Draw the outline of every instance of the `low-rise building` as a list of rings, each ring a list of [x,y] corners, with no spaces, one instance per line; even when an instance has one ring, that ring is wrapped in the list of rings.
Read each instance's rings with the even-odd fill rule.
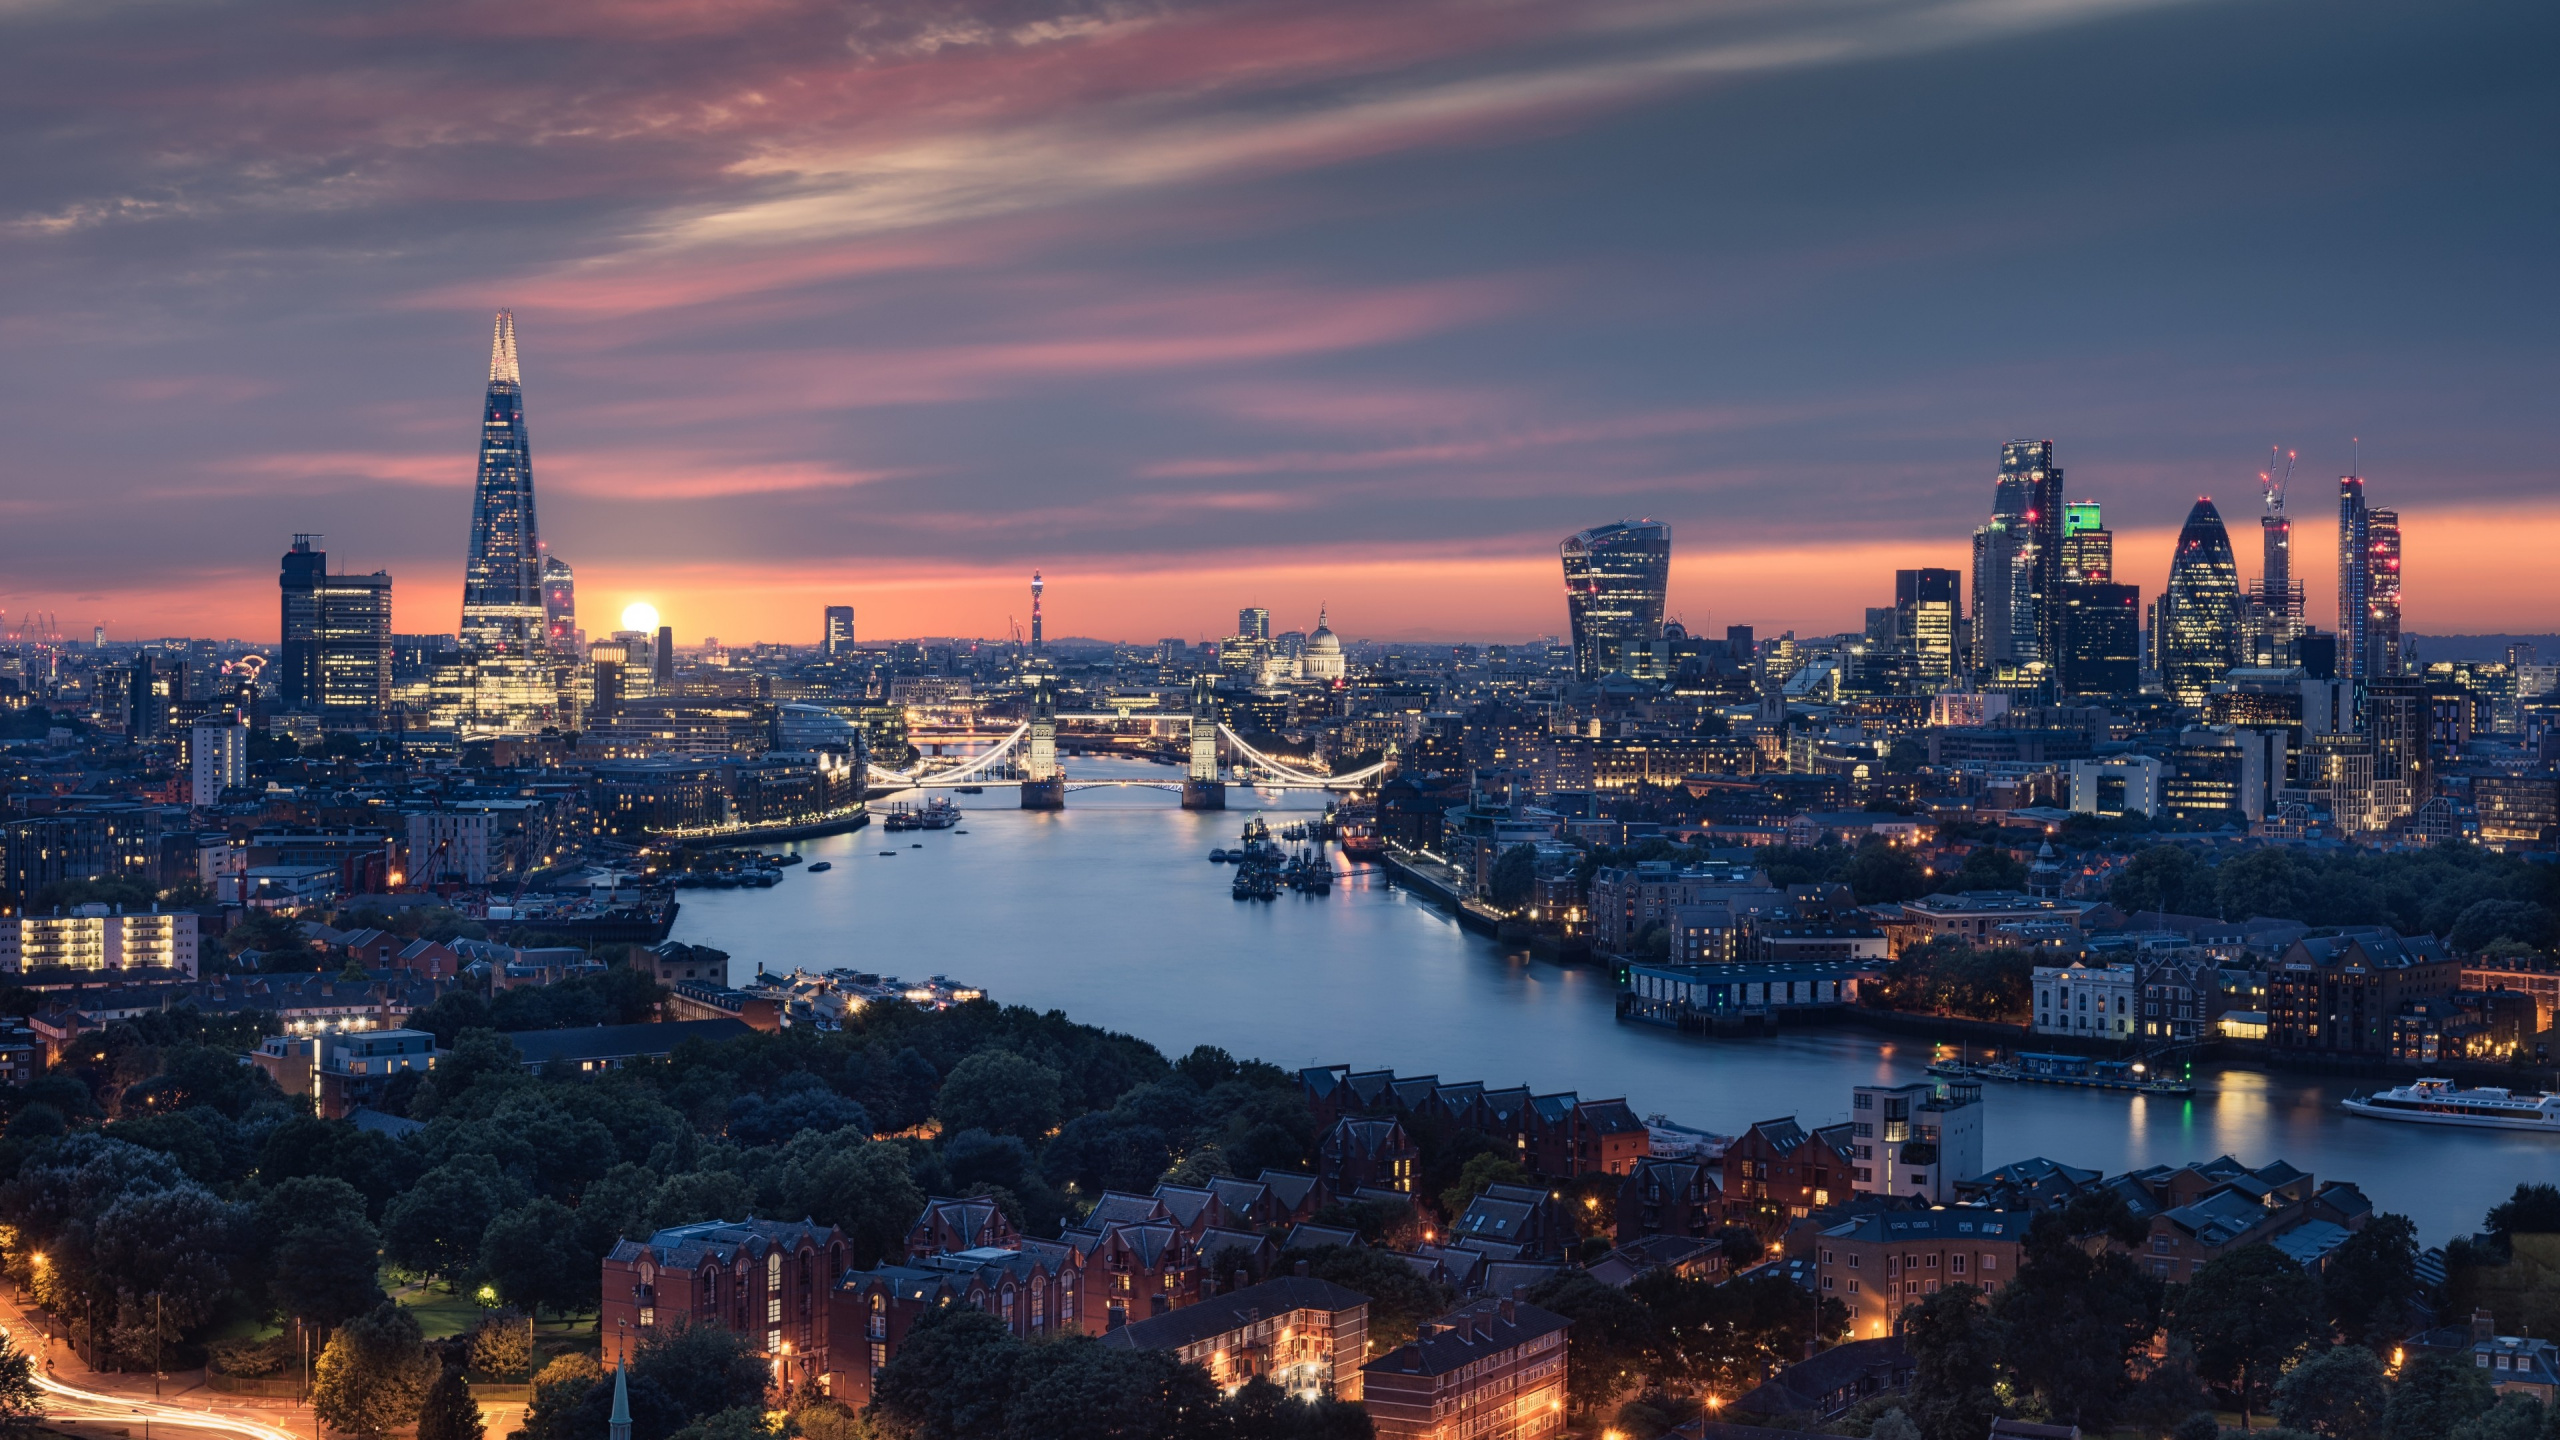
[[[1662,1235],[1702,1239],[1713,1234],[1722,1223],[1722,1197],[1708,1161],[1696,1157],[1648,1157],[1637,1162],[1621,1182],[1615,1211],[1617,1240],[1622,1247],[1641,1237]]]
[[[2387,1058],[2392,1046],[2391,1021],[2407,1002],[2447,998],[2459,986],[2461,969],[2432,935],[2398,936],[2379,928],[2298,940],[2268,970],[2269,1040],[2280,1049]]]
[[[1468,1304],[1425,1327],[1416,1339],[1369,1362],[1362,1371],[1366,1407],[1379,1440],[1529,1440],[1563,1431],[1568,1320],[1515,1299],[1493,1298]]]
[[[1899,1333],[1902,1312],[1948,1285],[1962,1283],[1992,1293],[2015,1276],[2029,1217],[2023,1213],[1967,1208],[1865,1213],[1823,1230],[1814,1243],[1815,1277],[1820,1297],[1838,1301],[1848,1310],[1851,1338],[1871,1339]]]
[[[1792,1116],[1755,1123],[1730,1145],[1724,1159],[1724,1195],[1728,1219],[1766,1223],[1786,1218],[1803,1219],[1852,1193],[1854,1173],[1853,1127],[1848,1121],[1807,1132]]]
[[[1364,1400],[1368,1297],[1340,1285],[1306,1276],[1286,1276],[1204,1299],[1166,1314],[1132,1322],[1108,1332],[1101,1343],[1118,1348],[1171,1351],[1186,1362],[1203,1368],[1222,1391],[1230,1391],[1257,1377],[1301,1397],[1326,1395],[1355,1404]]]
[[[602,1262],[600,1329],[605,1362],[616,1367],[627,1361],[646,1333],[685,1326],[713,1326],[741,1335],[770,1368],[778,1389],[786,1393],[805,1385],[833,1389],[829,1325],[833,1284],[849,1263],[850,1241],[835,1227],[748,1218],[738,1222],[714,1220],[661,1229],[645,1241],[621,1240]]]
[[[2034,1009],[2033,1030],[2037,1035],[2068,1035],[2086,1039],[2130,1040],[2140,1033],[2137,999],[2140,988],[2132,963],[2103,965],[2038,966],[2033,969]]]

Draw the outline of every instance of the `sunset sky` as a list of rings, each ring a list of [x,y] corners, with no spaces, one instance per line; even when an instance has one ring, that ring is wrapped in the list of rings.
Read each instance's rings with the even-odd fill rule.
[[[293,531],[322,531],[337,568],[393,571],[401,632],[454,630],[491,311],[517,313],[543,537],[576,568],[589,630],[645,598],[691,641],[816,640],[822,604],[856,604],[863,637],[1002,633],[1045,571],[1051,634],[1142,640],[1224,634],[1244,603],[1303,628],[1323,603],[1347,637],[1510,639],[1564,628],[1555,541],[1585,524],[1648,515],[1675,526],[1672,610],[1695,628],[1836,631],[1890,598],[1892,567],[1963,564],[2006,438],[2053,438],[2071,496],[2106,504],[2123,578],[2155,593],[2186,507],[2211,493],[2255,572],[2257,477],[2271,443],[2297,449],[2297,551],[2315,623],[2330,623],[2335,478],[2360,455],[2373,503],[2402,510],[2410,631],[2560,630],[2560,81],[2560,8],[2541,0],[2439,6],[2330,0],[992,0],[872,5],[774,0],[239,0],[211,5],[15,0],[0,19],[0,606],[118,635],[276,636],[275,560]]]

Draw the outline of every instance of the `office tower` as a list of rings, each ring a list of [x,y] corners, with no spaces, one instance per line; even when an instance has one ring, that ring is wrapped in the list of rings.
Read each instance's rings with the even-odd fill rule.
[[[2112,580],[2112,533],[2104,527],[2101,504],[2093,501],[2070,502],[2064,508],[2062,547],[2062,583],[2104,583]]]
[[[566,562],[546,552],[541,558],[542,596],[547,647],[552,653],[574,658],[579,646],[577,629],[573,569]]]
[[[2052,463],[2052,442],[2019,440],[2003,444],[1992,519],[1974,534],[1974,667],[1984,671],[2017,670],[2046,662],[2060,647],[2059,589],[2063,567],[2063,471]]]
[[[319,611],[320,716],[325,727],[379,731],[388,725],[391,686],[392,578],[386,571],[366,575],[329,574],[323,579]]]
[[[2066,583],[2061,591],[2064,628],[2059,678],[2064,694],[2134,694],[2140,690],[2141,607],[2137,585],[2103,582]]]
[[[1747,667],[1755,663],[1757,658],[1754,628],[1748,625],[1729,625],[1726,630],[1726,645],[1728,653],[1736,664]]]
[[[1248,641],[1266,641],[1271,639],[1270,612],[1267,607],[1244,607],[1239,610],[1236,634],[1238,638]]]
[[[314,546],[318,534],[296,533],[280,563],[281,616],[279,654],[271,683],[280,709],[297,712],[318,710],[320,690],[319,637],[319,594],[326,567],[325,553]]]
[[[135,656],[125,688],[125,721],[127,737],[138,740],[167,737],[177,709],[187,701],[187,672],[183,662],[144,653]]]
[[[1667,523],[1640,520],[1615,522],[1567,536],[1560,548],[1577,671],[1584,681],[1628,671],[1638,649],[1659,637],[1664,613],[1672,536]]]
[[[2401,534],[2396,510],[2375,508],[2368,513],[2367,533],[2369,634],[2368,640],[2375,678],[2397,676],[2403,672],[2401,649]]]
[[[2364,484],[2361,476],[2349,475],[2340,477],[2337,563],[2338,603],[2337,665],[2339,678],[2362,682],[2376,677],[2372,663],[2370,611],[2369,514],[2365,501]]]
[[[2240,593],[2235,558],[2219,513],[2208,497],[2197,500],[2181,530],[2156,619],[2160,667],[2165,688],[2179,703],[2200,707],[2210,686],[2238,662]]]
[[[589,646],[588,653],[592,674],[592,697],[589,708],[590,718],[610,716],[620,710],[626,694],[625,674],[631,651],[626,642],[618,640],[595,642]]]
[[[1892,612],[1896,643],[1908,648],[1917,661],[1919,679],[1932,686],[1949,682],[1954,677],[1956,620],[1961,611],[1961,573],[1951,569],[1897,570],[1895,604]]]
[[[461,638],[465,658],[492,656],[526,658],[534,654],[544,621],[539,538],[515,330],[511,312],[501,310],[495,318],[465,577]]]
[[[327,570],[326,553],[315,546],[317,534],[296,534],[280,565],[281,617],[278,674],[274,682],[280,710],[317,715],[332,728],[379,730],[387,724],[391,679],[392,576],[379,571],[369,575],[332,574]]]
[[[1035,569],[1031,582],[1031,622],[1030,645],[1036,654],[1045,650],[1045,642],[1042,600],[1045,583],[1040,572]]]
[[[247,784],[247,726],[236,716],[215,716],[198,721],[190,731],[191,804],[202,809],[219,803],[223,791]]]
[[[849,604],[824,606],[821,649],[825,656],[835,656],[851,651],[855,641],[855,608]]]
[[[2322,632],[2306,625],[2297,636],[2295,642],[2295,662],[2302,666],[2307,678],[2315,680],[2334,680],[2339,678],[2339,636],[2333,632]]]
[[[653,676],[656,693],[663,696],[674,694],[675,666],[675,651],[672,626],[661,626],[657,632],[654,654]]]

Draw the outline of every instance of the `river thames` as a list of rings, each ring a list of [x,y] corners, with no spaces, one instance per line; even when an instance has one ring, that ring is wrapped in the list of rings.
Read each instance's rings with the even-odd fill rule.
[[[1853,1084],[1922,1078],[1930,1046],[1847,1028],[1801,1031],[1775,1039],[1713,1039],[1617,1021],[1607,975],[1511,952],[1374,874],[1359,874],[1327,895],[1242,903],[1229,898],[1227,868],[1206,862],[1258,810],[1279,824],[1322,807],[1321,797],[1230,790],[1226,813],[1183,813],[1170,792],[1148,789],[1074,790],[1064,812],[1021,812],[1010,788],[961,797],[964,830],[889,835],[879,825],[795,847],[830,872],[791,871],[773,890],[686,891],[674,938],[728,950],[735,982],[764,969],[854,967],[917,980],[936,973],[983,987],[993,997],[1142,1037],[1175,1056],[1204,1043],[1292,1068],[1331,1063],[1628,1100],[1636,1111],[1731,1135],[1760,1120],[1793,1114],[1810,1126],[1846,1119]],[[2322,1178],[2357,1181],[2381,1209],[2411,1215],[2430,1246],[2470,1229],[2521,1181],[2560,1182],[2560,1137],[2429,1127],[2355,1118],[2336,1104],[2373,1081],[2199,1067],[2193,1098],[2167,1099],[1996,1084],[1986,1087],[1986,1164],[2040,1156],[2109,1172],[2231,1154],[2254,1166],[2281,1158]],[[1180,772],[1141,763],[1074,758],[1069,774],[1173,780]]]

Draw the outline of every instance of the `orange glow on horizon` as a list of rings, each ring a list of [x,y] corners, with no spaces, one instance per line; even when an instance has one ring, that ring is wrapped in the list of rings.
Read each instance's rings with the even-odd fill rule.
[[[1551,545],[1499,556],[1357,549],[1332,562],[1222,563],[1214,556],[1180,568],[1145,557],[1043,559],[1045,628],[1052,639],[1075,637],[1146,643],[1167,635],[1197,641],[1231,634],[1239,605],[1269,606],[1277,629],[1312,629],[1320,604],[1346,638],[1417,642],[1518,640],[1567,631],[1560,575]],[[580,621],[591,636],[608,634],[627,604],[652,602],[684,647],[714,635],[731,645],[768,641],[815,644],[823,605],[852,603],[862,640],[944,635],[1002,639],[1011,620],[1029,628],[1028,565],[1014,558],[972,566],[924,563],[618,565],[607,556],[578,555]],[[1890,601],[1894,569],[1932,566],[1971,571],[1964,540],[1959,538],[1686,550],[1674,557],[1667,614],[1697,633],[1719,636],[1726,624],[1752,624],[1765,639],[1787,630],[1810,636],[1858,629],[1866,606]],[[2560,504],[2539,509],[2432,512],[2411,527],[2405,628],[2420,633],[2560,631],[2560,571],[2544,562],[2560,545]],[[265,566],[176,576],[157,587],[78,597],[0,596],[7,609],[56,611],[72,636],[103,620],[112,640],[186,635],[273,642],[278,624],[273,570]],[[453,633],[459,612],[459,563],[450,578],[421,583],[414,567],[394,566],[397,633]],[[2116,532],[2117,577],[2157,595],[2177,530],[2161,527]],[[2306,576],[2312,622],[2330,627],[2331,589],[2316,568]],[[2255,577],[2257,548],[2234,537],[2244,580]],[[2297,528],[2296,554],[2321,553]]]

